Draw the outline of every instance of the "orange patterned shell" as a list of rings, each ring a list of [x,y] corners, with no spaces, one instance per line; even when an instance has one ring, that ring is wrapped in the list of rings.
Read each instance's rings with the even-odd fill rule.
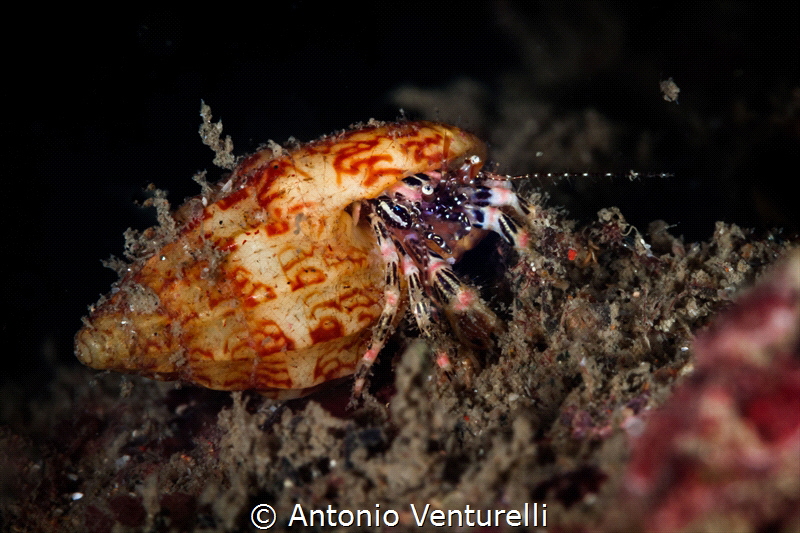
[[[274,391],[308,388],[353,373],[383,307],[384,271],[376,241],[367,222],[358,220],[360,201],[378,197],[383,191],[408,175],[454,166],[470,155],[484,156],[485,146],[476,137],[452,126],[428,122],[405,122],[373,125],[321,138],[275,157],[273,150],[263,150],[244,159],[215,194],[191,199],[173,215],[179,227],[155,254],[135,261],[110,295],[100,301],[76,337],[76,356],[88,366],[168,380],[180,380],[214,389]]]

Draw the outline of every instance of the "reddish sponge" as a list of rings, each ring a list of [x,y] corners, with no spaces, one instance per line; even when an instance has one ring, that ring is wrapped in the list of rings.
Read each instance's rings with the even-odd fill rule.
[[[752,529],[757,530],[778,525],[780,529],[800,523],[800,389],[800,250],[796,250],[771,273],[745,294],[706,331],[698,335],[695,345],[696,369],[676,390],[666,404],[651,415],[644,433],[634,443],[621,501],[638,517],[637,527],[649,531]]]

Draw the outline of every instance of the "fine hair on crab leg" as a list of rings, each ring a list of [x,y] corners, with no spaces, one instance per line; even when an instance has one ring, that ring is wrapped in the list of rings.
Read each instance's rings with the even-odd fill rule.
[[[369,347],[359,362],[355,376],[354,393],[357,397],[361,392],[366,381],[366,376],[391,332],[394,319],[398,311],[401,295],[401,288],[398,273],[399,258],[397,248],[391,237],[382,222],[374,213],[370,213],[369,218],[381,253],[381,257],[386,270],[384,296],[384,306],[382,312],[373,332]]]

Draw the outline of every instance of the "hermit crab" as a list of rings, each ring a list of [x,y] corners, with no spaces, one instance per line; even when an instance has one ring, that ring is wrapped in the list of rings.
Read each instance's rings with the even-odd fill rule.
[[[98,302],[76,337],[76,355],[85,365],[166,380],[178,380],[221,390],[256,390],[279,398],[301,395],[325,382],[356,373],[354,391],[360,394],[371,367],[388,337],[408,309],[420,331],[437,347],[437,363],[445,370],[451,369],[449,341],[439,333],[442,323],[449,323],[459,341],[480,346],[497,326],[497,318],[472,287],[462,282],[451,267],[488,232],[495,232],[520,251],[526,249],[532,208],[515,194],[508,178],[483,171],[487,148],[477,137],[454,126],[431,122],[371,123],[287,149],[264,149],[240,160],[230,174],[171,213],[164,213],[161,225],[140,237],[141,250],[109,294]]]

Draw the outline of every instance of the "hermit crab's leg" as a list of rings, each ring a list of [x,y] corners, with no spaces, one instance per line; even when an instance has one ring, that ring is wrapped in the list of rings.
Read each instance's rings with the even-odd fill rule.
[[[415,320],[420,331],[429,342],[431,347],[434,351],[436,364],[445,372],[450,372],[452,367],[448,353],[450,350],[443,345],[448,342],[441,338],[434,338],[431,319],[432,315],[431,303],[426,291],[427,278],[424,282],[416,262],[412,257],[412,253],[423,264],[423,268],[427,273],[428,255],[433,254],[440,258],[425,245],[417,240],[417,236],[412,234],[404,244],[397,243],[398,248],[402,250],[403,258],[402,257],[403,272],[407,280],[410,304]],[[418,257],[423,253],[425,257]]]
[[[434,338],[431,321],[432,312],[429,300],[425,292],[419,269],[409,254],[403,250],[402,265],[403,273],[407,280],[410,305],[412,312],[418,327],[423,336],[429,340],[436,354],[435,359],[437,365],[446,372],[452,371],[452,367],[447,349],[442,348]]]
[[[425,296],[424,287],[420,275],[420,271],[411,257],[404,250],[402,253],[402,270],[403,274],[407,280],[408,286],[409,302],[412,312],[420,332],[426,337],[432,338],[431,325],[431,310],[429,301]]]
[[[491,180],[493,186],[480,185],[474,188],[470,200],[473,205],[480,207],[501,207],[508,206],[512,208],[522,217],[528,217],[532,208],[521,198],[516,193],[511,187],[509,182],[497,182],[496,180]],[[499,186],[499,183],[509,184],[507,185]]]
[[[462,311],[467,309],[478,297],[475,291],[461,282],[447,261],[435,252],[428,250],[427,271],[428,282],[437,298],[441,303],[449,306],[456,311]]]
[[[413,220],[412,211],[409,206],[393,201],[389,197],[381,196],[375,202],[374,210],[376,214],[388,225],[395,228],[404,230],[411,229],[413,225]]]
[[[375,211],[382,220],[380,225],[384,232],[389,233],[383,223],[403,232],[406,236],[404,243],[394,242],[395,251],[400,250],[402,254],[402,271],[408,282],[411,308],[421,332],[426,335],[430,335],[430,325],[429,321],[430,311],[427,301],[424,297],[424,292],[417,263],[425,263],[428,246],[419,241],[415,231],[417,224],[413,212],[413,206],[397,203],[387,198],[379,198],[375,207]],[[443,241],[440,237],[430,232],[431,237],[438,237]]]
[[[354,395],[359,396],[366,381],[366,376],[391,332],[392,324],[397,313],[401,296],[401,290],[398,269],[399,258],[396,246],[383,223],[375,214],[370,213],[370,222],[377,239],[386,273],[384,295],[384,307],[373,332],[369,347],[359,363],[355,374]]]
[[[497,329],[498,325],[496,316],[483,301],[476,290],[462,283],[446,260],[434,252],[429,250],[426,269],[429,283],[436,297],[446,308],[454,325],[462,334],[466,335],[469,342],[478,345],[484,344],[484,340],[488,339],[488,334]]]
[[[520,228],[518,224],[501,210],[497,207],[488,206],[484,207],[474,206],[466,209],[471,222],[473,226],[482,229],[486,229],[499,234],[510,244],[519,250],[526,250],[530,241],[530,237],[527,231]]]

